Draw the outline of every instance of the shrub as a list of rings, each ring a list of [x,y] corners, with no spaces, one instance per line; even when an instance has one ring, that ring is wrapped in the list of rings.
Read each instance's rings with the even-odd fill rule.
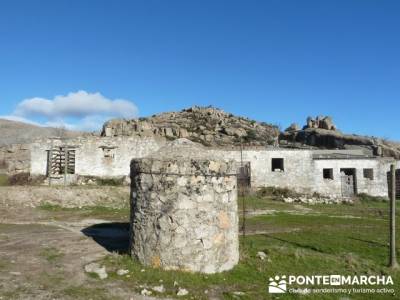
[[[4,169],[4,170],[8,168],[8,166],[5,160],[3,159],[1,159],[0,162],[0,169]]]
[[[356,199],[362,202],[384,202],[388,200],[382,197],[378,197],[369,195],[364,193],[361,193],[356,196]]]
[[[28,185],[30,182],[30,177],[29,173],[19,173],[9,176],[9,184],[12,185]]]
[[[44,179],[45,181],[46,176],[41,175],[39,176],[30,176],[30,174],[28,173],[18,173],[8,177],[8,181],[9,185],[35,185],[43,183]]]
[[[8,176],[5,174],[0,174],[0,186],[5,186],[9,185],[9,183]]]
[[[98,178],[97,180],[97,184],[103,186],[120,186],[124,184],[124,179],[123,177],[121,178]]]
[[[247,130],[247,134],[248,135],[244,136],[244,140],[245,142],[249,142],[257,140],[258,138],[257,132],[253,129],[249,129],[251,130]]]
[[[262,197],[271,197],[275,198],[280,197],[280,198],[285,197],[283,198],[291,197],[295,197],[299,195],[298,193],[294,191],[287,188],[273,187],[261,187],[257,192],[257,196]]]

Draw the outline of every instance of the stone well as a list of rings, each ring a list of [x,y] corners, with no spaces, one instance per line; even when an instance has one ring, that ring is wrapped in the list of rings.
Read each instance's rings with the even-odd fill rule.
[[[234,161],[226,162],[208,156],[207,151],[202,147],[187,140],[181,139],[167,145],[149,157],[131,160],[131,229],[130,250],[132,255],[145,265],[171,270],[179,270],[209,273],[213,273],[229,270],[237,264],[239,258],[236,171]]]

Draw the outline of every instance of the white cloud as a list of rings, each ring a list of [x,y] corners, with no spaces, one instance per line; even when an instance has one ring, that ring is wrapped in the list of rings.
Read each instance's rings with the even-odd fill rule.
[[[63,126],[70,129],[81,130],[99,130],[104,122],[111,118],[134,118],[138,116],[138,110],[134,103],[123,99],[109,99],[98,93],[90,93],[81,90],[77,92],[73,92],[66,95],[59,95],[51,99],[36,97],[23,100],[17,106],[12,116],[8,117],[23,119],[32,118],[39,118],[46,121],[40,125],[46,126]]]

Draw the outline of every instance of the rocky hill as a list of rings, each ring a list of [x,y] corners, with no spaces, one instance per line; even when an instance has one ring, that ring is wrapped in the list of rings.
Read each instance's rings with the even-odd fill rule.
[[[128,120],[120,119],[110,120],[104,124],[101,135],[104,136],[157,136],[164,137],[168,139],[186,138],[195,142],[199,142],[207,146],[227,146],[244,144],[255,146],[264,146],[276,143],[280,132],[278,127],[263,122],[259,122],[243,117],[234,116],[219,109],[211,107],[199,107],[195,106],[178,112],[171,112],[163,113],[146,118]]]
[[[19,144],[28,143],[40,138],[55,136],[75,137],[84,134],[83,132],[71,131],[63,129],[57,128],[46,127],[42,127],[20,122],[3,119],[0,119],[0,147],[3,146],[13,144]]]
[[[168,139],[187,138],[195,142],[199,142],[207,146],[239,146],[241,143],[246,146],[258,146],[277,145],[288,148],[329,149],[361,149],[379,156],[389,156],[400,159],[400,144],[392,142],[380,138],[341,133],[331,118],[326,116],[311,117],[307,118],[305,126],[301,127],[294,123],[282,133],[277,126],[252,120],[248,118],[236,116],[213,107],[194,107],[177,112],[171,112],[163,113],[146,118],[128,120],[120,119],[110,120],[104,124],[101,135],[106,136],[153,136],[164,137]]]

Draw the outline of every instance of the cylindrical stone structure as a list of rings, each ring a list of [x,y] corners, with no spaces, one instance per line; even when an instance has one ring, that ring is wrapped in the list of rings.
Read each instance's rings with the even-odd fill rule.
[[[239,259],[237,191],[236,166],[233,161],[225,161],[210,157],[204,149],[189,141],[177,140],[179,142],[171,143],[149,157],[131,160],[131,210],[130,247],[131,255],[139,260],[144,265],[162,268],[168,270],[178,270],[207,273],[221,272],[233,268]]]

